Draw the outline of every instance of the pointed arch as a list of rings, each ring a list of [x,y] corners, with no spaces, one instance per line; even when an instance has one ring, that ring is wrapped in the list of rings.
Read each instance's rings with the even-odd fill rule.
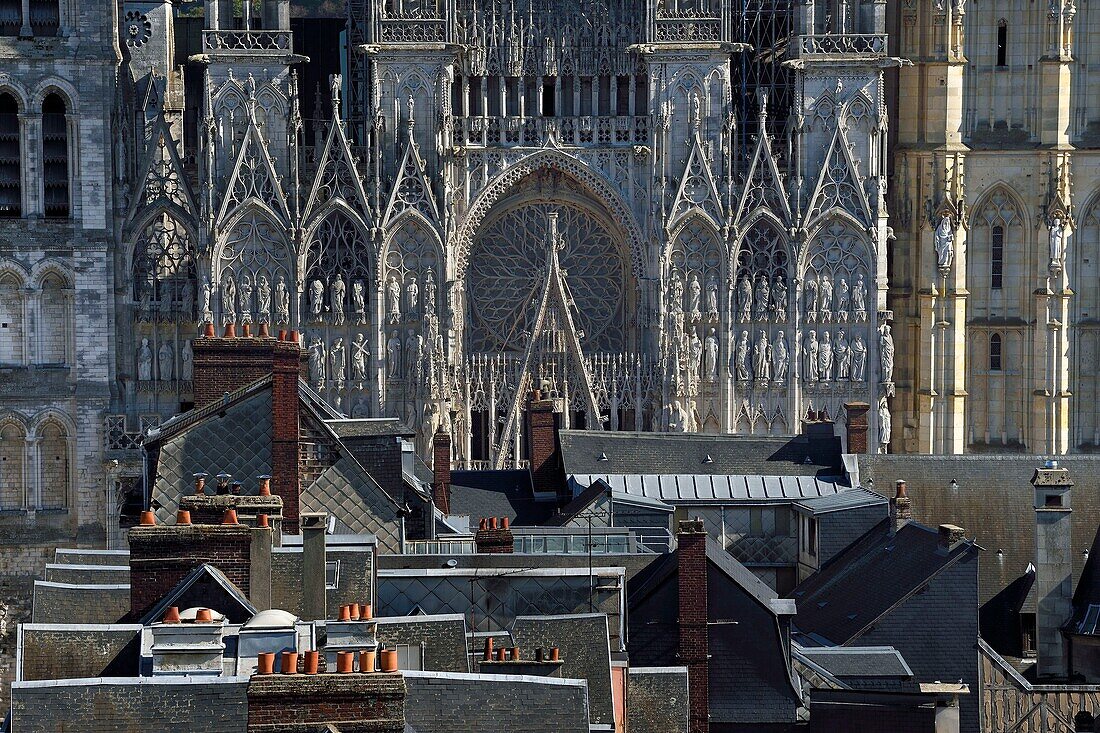
[[[735,244],[731,265],[736,298],[737,322],[744,324],[786,323],[789,318],[789,301],[793,276],[792,259],[784,228],[773,213],[762,214],[753,219]]]
[[[978,199],[971,212],[967,234],[967,286],[971,293],[968,303],[968,317],[987,317],[993,310],[1000,316],[1022,316],[1025,310],[1025,280],[1023,279],[1031,230],[1027,209],[1013,190],[1003,183],[995,183]]]
[[[271,302],[263,303],[256,290],[261,278],[265,278],[269,285],[282,279],[291,289],[297,281],[295,257],[286,235],[286,228],[268,208],[253,203],[236,214],[215,247],[212,258],[214,281],[219,289],[218,308],[221,323],[271,322],[270,312],[261,313],[258,307],[262,304],[271,307]]]
[[[372,221],[371,210],[356,165],[355,159],[344,131],[343,123],[336,108],[315,178],[304,208],[303,218],[309,222],[316,214],[318,222],[325,212],[318,212],[333,201],[343,201],[348,207],[357,211],[357,216],[366,221]]]
[[[162,207],[143,216],[144,225],[135,231],[129,254],[129,269],[132,274],[134,302],[140,304],[143,316],[148,317],[154,311],[161,313],[189,311],[183,314],[188,321],[194,317],[193,309],[197,285],[198,268],[196,242],[193,228],[166,207]]]
[[[27,491],[27,425],[25,419],[17,413],[9,413],[0,416],[0,510],[17,510],[25,508],[28,502]]]
[[[673,201],[670,215],[671,227],[679,220],[695,212],[701,212],[718,228],[725,225],[726,217],[712,172],[703,149],[703,142],[696,131],[688,156],[676,195]]]
[[[784,222],[790,222],[792,214],[782,176],[771,149],[769,135],[762,133],[758,135],[758,140],[734,221],[738,223],[755,217],[756,212],[768,212],[781,216]],[[761,130],[765,127],[762,121]]]
[[[864,327],[857,328],[854,324],[871,321],[875,301],[872,296],[873,278],[873,247],[864,228],[846,212],[836,211],[812,231],[798,267],[803,281],[802,309],[807,323],[852,322],[851,335],[862,335],[871,344],[871,333]]]
[[[430,316],[439,319],[439,293],[445,264],[442,241],[433,224],[419,211],[409,210],[396,219],[386,238],[378,265],[378,278],[385,300],[387,322],[393,325],[418,323]]]
[[[341,201],[337,200],[330,203],[311,225],[307,236],[304,257],[300,265],[306,287],[317,280],[323,284],[324,294],[321,300],[323,312],[332,314],[333,325],[344,325],[344,312],[349,314],[353,323],[364,324],[369,310],[366,305],[375,277],[372,249],[367,228],[357,214]],[[347,294],[340,302],[335,302],[331,285],[339,277]],[[356,282],[362,288],[363,310],[359,311],[354,302]]]
[[[134,231],[134,219],[147,218],[140,213],[154,206],[171,208],[178,218],[191,218],[196,216],[199,210],[170,129],[162,113],[157,118],[156,126],[147,146],[140,178],[140,189],[133,198],[127,217],[128,229]]]
[[[75,433],[69,420],[63,420],[52,412],[37,419],[34,430],[35,444],[37,458],[38,509],[62,509],[68,507],[72,478],[73,449],[72,438]]]
[[[805,217],[807,228],[815,228],[817,222],[838,212],[844,212],[857,221],[862,229],[871,225],[870,205],[862,185],[857,163],[852,154],[851,146],[844,133],[842,126],[837,125],[824,159],[813,194],[809,197]]]
[[[2,262],[0,266],[0,319],[7,327],[0,330],[0,364],[22,366],[26,363],[26,339],[27,335],[26,322],[27,284],[29,276],[21,267],[11,262]]]
[[[264,207],[284,225],[291,220],[289,210],[279,177],[262,136],[253,117],[249,114],[249,123],[244,142],[241,146],[226,188],[226,194],[217,217],[218,223],[234,219],[239,211],[250,205],[258,205]]]

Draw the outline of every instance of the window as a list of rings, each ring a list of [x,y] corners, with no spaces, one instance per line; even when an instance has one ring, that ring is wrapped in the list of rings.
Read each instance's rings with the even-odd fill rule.
[[[60,25],[60,19],[59,0],[29,0],[30,25],[35,36],[57,36]]]
[[[66,285],[59,275],[50,272],[42,281],[40,301],[40,318],[41,330],[38,343],[37,363],[48,365],[63,365],[67,363],[68,326],[69,322],[67,300]]]
[[[0,274],[0,364],[17,365],[24,365],[24,303],[21,284],[18,278],[12,273]]]
[[[995,333],[990,336],[989,345],[989,371],[1002,371],[1002,339],[1001,335]]]
[[[70,477],[68,438],[65,428],[56,422],[49,422],[39,430],[39,445],[40,509],[57,509],[66,507]]]
[[[1035,657],[1036,649],[1036,617],[1034,613],[1020,613],[1021,629],[1021,636],[1022,650],[1025,656]]]
[[[402,670],[423,670],[423,646],[420,644],[403,644],[399,643],[395,645],[398,656],[398,668]]]
[[[21,215],[21,191],[22,177],[21,166],[20,133],[17,102],[11,94],[0,94],[0,217],[17,217]]]
[[[1001,19],[998,24],[997,37],[997,60],[996,65],[999,67],[1007,67],[1007,20]]]
[[[339,582],[339,578],[340,564],[339,560],[332,560],[330,561],[326,561],[325,577],[326,589],[337,589]]]
[[[43,152],[43,168],[45,200],[45,213],[47,217],[68,217],[70,212],[69,189],[69,169],[67,111],[65,103],[58,94],[54,93],[47,96],[42,105]]]
[[[1004,238],[1004,227],[1001,225],[994,225],[991,230],[991,289],[1001,289],[1003,286],[1003,260]]]
[[[22,13],[21,0],[0,0],[0,36],[17,36],[20,30]]]
[[[9,423],[0,427],[0,510],[22,509],[25,505],[25,432],[18,424]]]
[[[545,117],[554,117],[557,113],[556,108],[555,85],[556,77],[548,76],[543,78],[542,109],[542,115]]]
[[[807,546],[809,554],[816,557],[818,552],[817,524],[817,520],[812,518],[808,521],[807,534]]]

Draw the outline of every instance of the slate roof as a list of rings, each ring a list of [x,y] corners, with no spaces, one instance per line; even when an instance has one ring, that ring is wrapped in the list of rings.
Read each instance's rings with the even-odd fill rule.
[[[906,455],[859,456],[859,479],[862,485],[888,497],[892,496],[896,479],[906,480],[914,517],[918,521],[931,526],[948,523],[962,527],[986,551],[979,565],[979,601],[985,604],[1016,582],[1028,594],[1022,599],[1024,612],[1035,612],[1035,595],[1027,569],[1035,557],[1033,490],[1029,483],[1035,471],[1048,457],[1012,455],[914,456]],[[1100,508],[1100,456],[1069,455],[1058,457],[1059,466],[1067,469],[1075,483],[1071,500],[1073,511],[1071,518],[1074,584],[1079,581],[1085,562],[1083,551],[1093,544]],[[952,478],[958,482],[958,489],[951,486]]]
[[[509,517],[512,523],[519,526],[540,526],[553,515],[557,508],[556,501],[538,501],[534,497],[531,485],[530,473],[526,470],[452,471],[451,478],[450,514],[469,515],[474,526],[481,517]]]
[[[559,433],[565,474],[674,474],[834,476],[843,474],[840,440],[832,436],[830,424],[827,431],[817,425],[805,435],[792,438],[751,436],[564,430]]]
[[[579,485],[588,486],[597,481],[606,482],[616,493],[659,500],[671,504],[725,504],[742,502],[787,503],[812,497],[830,496],[849,489],[842,478],[782,475],[636,474],[574,474],[569,477]]]
[[[1065,627],[1073,633],[1096,635],[1100,632],[1100,615],[1096,611],[1090,612],[1090,606],[1100,606],[1100,528],[1096,533],[1073,597],[1074,613]]]
[[[340,438],[378,437],[391,435],[406,437],[413,437],[415,433],[397,418],[357,418],[353,419],[345,418],[325,420],[326,425]]]
[[[915,522],[906,523],[893,536],[889,532],[889,519],[882,522],[858,541],[837,555],[816,573],[797,586],[792,593],[799,611],[795,622],[799,632],[826,645],[842,645],[856,637],[907,598],[923,589],[936,575],[979,548],[970,540],[959,541],[949,552],[940,550],[939,532]]]
[[[380,546],[389,551],[396,551],[401,545],[399,515],[402,507],[380,487],[350,452],[343,452],[333,465],[328,467],[311,483],[302,490],[300,501],[300,512],[325,512],[336,517],[338,534],[375,534]]]
[[[838,492],[834,494],[808,498],[800,500],[795,503],[795,509],[802,509],[811,514],[816,515],[845,510],[887,504],[888,500],[875,492],[861,488],[855,488]]]
[[[811,661],[827,670],[831,674],[839,679],[854,677],[912,677],[913,673],[899,651],[893,647],[805,647],[797,646],[797,651]]]

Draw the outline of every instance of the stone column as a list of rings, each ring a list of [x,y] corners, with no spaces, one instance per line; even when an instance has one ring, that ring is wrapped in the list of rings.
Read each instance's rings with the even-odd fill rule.
[[[33,31],[30,22],[30,0],[22,0],[21,8],[22,12],[22,23],[19,34],[20,38],[29,38],[33,37]]]

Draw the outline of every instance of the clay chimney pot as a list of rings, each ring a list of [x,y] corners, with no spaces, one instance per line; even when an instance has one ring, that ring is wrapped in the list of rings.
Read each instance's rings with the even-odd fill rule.
[[[314,675],[318,673],[319,663],[319,652],[316,650],[309,650],[305,652],[304,669],[304,673],[308,675]]]
[[[267,323],[260,323],[258,329],[258,336],[262,338],[266,338],[270,336],[269,328]]]
[[[298,653],[294,652],[284,651],[281,658],[281,674],[297,674]]]
[[[155,514],[152,510],[146,510],[141,512],[140,524],[143,526],[152,526],[156,525]]]
[[[269,518],[267,514],[259,514],[257,518],[257,526],[261,528],[269,528],[270,526]]]
[[[180,623],[181,620],[178,606],[170,606],[162,619],[162,622],[167,624],[172,623]]]
[[[908,496],[907,491],[907,485],[905,480],[900,479],[896,481],[896,497],[900,498],[904,498]]]
[[[237,513],[235,509],[232,508],[225,510],[221,523],[224,525],[235,525],[239,524]]]
[[[211,610],[207,608],[199,608],[196,614],[195,623],[213,623],[213,618]]]
[[[349,607],[350,613],[350,620],[360,620],[360,607],[358,603],[351,603]]]
[[[344,622],[351,620],[350,607],[347,605],[341,605],[339,608],[338,620]]]
[[[360,604],[360,620],[367,621],[373,619],[372,605],[368,603],[363,603],[365,604]]]
[[[176,523],[179,525],[190,525],[191,521],[190,510],[178,510],[177,513]]]
[[[275,653],[271,652],[263,652],[258,655],[257,662],[257,674],[262,675],[269,675],[273,674],[274,670]]]
[[[226,325],[224,331],[224,338],[236,338],[236,329],[234,323],[230,323]]]
[[[204,325],[203,336],[207,338],[216,338],[215,325],[211,322],[206,322]]]

